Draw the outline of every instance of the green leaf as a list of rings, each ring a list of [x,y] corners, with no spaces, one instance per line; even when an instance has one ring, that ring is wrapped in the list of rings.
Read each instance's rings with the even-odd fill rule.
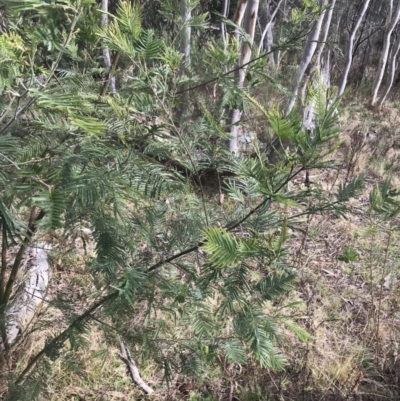
[[[45,211],[45,217],[37,223],[38,227],[49,229],[54,229],[59,228],[63,226],[63,222],[62,215],[65,210],[66,201],[64,193],[58,190],[53,190],[50,192],[43,192],[33,197],[33,201],[37,206]]]
[[[283,321],[284,325],[290,329],[299,339],[299,340],[304,341],[304,342],[309,340],[312,339],[312,336],[305,330],[296,324],[291,320],[284,319]]]
[[[229,232],[225,229],[216,227],[209,227],[204,233],[206,238],[205,243],[202,248],[207,252],[211,254],[209,259],[213,266],[217,268],[222,268],[230,266],[236,263],[240,260],[240,255],[238,252],[238,243],[234,235]]]
[[[239,341],[232,339],[232,340],[225,342],[224,341],[223,347],[222,347],[225,354],[225,358],[227,359],[228,363],[237,363],[242,364],[246,363],[247,358],[245,349]]]
[[[353,198],[357,196],[361,193],[365,186],[364,185],[364,175],[362,174],[352,179],[353,180],[346,185],[342,184],[339,185],[338,191],[336,195],[337,199],[342,202],[347,201],[351,198]]]
[[[358,255],[356,251],[350,246],[349,245],[345,245],[342,249],[341,254],[338,256],[338,260],[348,263],[356,261],[358,259]]]

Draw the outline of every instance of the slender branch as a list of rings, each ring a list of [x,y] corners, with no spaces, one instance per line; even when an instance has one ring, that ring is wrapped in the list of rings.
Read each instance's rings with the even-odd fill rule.
[[[9,102],[7,109],[4,111],[0,118],[0,124],[12,109],[12,106],[17,97],[16,95],[13,95],[10,101]]]
[[[91,318],[92,313],[112,299],[116,298],[119,293],[117,290],[101,299],[81,315],[74,320],[68,327],[57,336],[47,343],[43,349],[33,358],[19,376],[15,382],[17,385],[22,383],[25,377],[39,360],[43,356],[51,351],[54,347],[62,345],[68,339],[70,331],[71,331],[75,328],[77,328],[83,323]]]
[[[109,71],[108,76],[101,89],[100,93],[100,97],[103,97],[106,93],[108,89],[110,82],[111,78],[114,76],[116,68],[120,58],[120,52],[117,52],[115,56],[112,64]]]
[[[7,226],[5,221],[3,219],[2,226],[2,240],[1,261],[0,282],[0,300],[3,299],[4,294],[5,278],[6,271],[7,265],[7,257],[6,259],[7,253]]]
[[[81,315],[74,320],[66,329],[51,341],[31,360],[26,368],[25,368],[16,381],[15,384],[19,384],[23,382],[24,378],[38,361],[43,356],[53,347],[62,345],[66,340],[70,331],[76,326],[77,326],[86,320],[89,320],[97,309],[104,305],[109,301],[115,298],[119,295],[119,290],[116,290],[96,303]],[[196,245],[166,259],[160,261],[150,267],[147,271],[149,273],[166,264],[180,257],[195,251],[205,243],[202,241]],[[236,222],[226,226],[227,230],[232,230],[241,224],[262,207],[271,199],[271,196],[266,196],[264,200],[241,219]],[[302,167],[294,173],[291,172],[276,189],[273,193],[276,193],[305,168]]]
[[[147,269],[147,272],[151,272],[157,269],[163,265],[169,263],[174,260],[197,250],[203,245],[204,245],[204,241],[200,241],[198,244],[193,246],[166,259],[161,260]],[[232,231],[243,223],[266,204],[271,200],[271,195],[267,195],[263,201],[259,203],[256,207],[249,211],[245,216],[238,220],[230,223],[225,226],[228,231]],[[291,172],[277,188],[273,194],[277,193],[290,181],[301,172],[305,169],[302,167],[294,173]]]
[[[3,218],[2,225],[2,241],[1,262],[0,285],[0,299],[2,299],[4,292],[4,288],[5,278],[7,263],[6,257],[7,253],[7,228],[6,223]],[[5,315],[4,310],[5,312],[5,306],[0,306],[0,332],[1,336],[5,349],[9,349],[9,344],[7,340],[6,324]]]
[[[176,94],[180,94],[184,92],[190,91],[202,87],[219,80],[221,78],[227,76],[240,70],[249,65],[254,63],[259,60],[267,56],[277,50],[289,45],[293,43],[297,43],[297,42],[305,37],[309,34],[309,30],[303,34],[289,40],[283,44],[275,46],[271,51],[263,53],[263,54],[250,60],[250,61],[240,66],[234,68],[228,71],[209,80],[194,86],[186,88],[176,92]]]
[[[0,131],[0,135],[6,132],[11,125],[36,101],[36,97],[32,97],[24,106],[22,106],[20,110],[16,109],[14,116],[10,119]],[[57,56],[56,60],[54,62],[50,72],[47,78],[39,90],[43,89],[47,86],[51,79],[61,60],[62,54],[63,56],[63,51],[60,51]],[[73,20],[71,24],[71,27],[67,37],[63,45],[64,48],[68,46],[72,38],[73,33],[80,16],[81,11],[77,11]],[[25,96],[29,93],[29,88],[18,98],[17,102],[19,102],[21,98]]]
[[[271,25],[276,15],[283,0],[280,0],[273,13],[270,18],[270,19],[262,33],[261,38],[259,42],[258,55],[262,51],[264,38],[270,28]]]

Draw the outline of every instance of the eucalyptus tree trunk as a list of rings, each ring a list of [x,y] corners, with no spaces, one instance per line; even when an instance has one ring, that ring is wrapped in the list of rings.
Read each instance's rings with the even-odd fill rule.
[[[184,61],[187,66],[191,65],[190,64],[190,56],[191,48],[190,44],[191,36],[191,29],[189,23],[191,16],[191,11],[188,7],[187,0],[180,0],[181,13],[182,21],[182,27],[180,41],[180,50],[184,57]]]
[[[336,0],[331,0],[329,6],[330,7],[326,10],[322,25],[322,30],[321,39],[318,44],[317,46],[316,55],[316,60],[315,64],[317,67],[320,66],[321,62],[321,57],[328,39],[329,32],[330,30],[333,12],[336,4]]]
[[[306,71],[307,78],[305,79],[300,92],[301,100],[304,101],[306,96],[306,90],[309,80],[312,80],[316,70],[319,69],[321,73],[323,69],[321,65],[321,58],[327,41],[332,19],[333,11],[337,0],[331,0],[331,2],[328,9],[326,10],[322,25],[321,39],[319,40],[315,54],[314,61],[309,63],[310,64]],[[324,63],[324,68],[326,71],[326,63]],[[330,59],[330,55],[328,55],[329,61]]]
[[[346,87],[348,76],[352,63],[353,57],[354,41],[358,30],[366,12],[370,4],[370,0],[365,0],[360,11],[357,18],[353,24],[349,37],[347,45],[346,54],[346,63],[340,82],[337,95],[338,97],[342,95]]]
[[[236,25],[240,27],[242,23],[243,18],[247,8],[247,0],[239,0],[237,4],[235,12],[233,17],[233,21]],[[239,30],[235,28],[235,36],[238,41],[239,39]]]
[[[397,67],[397,58],[400,48],[400,35],[399,35],[391,51],[389,63],[389,79],[386,85],[384,92],[377,103],[377,106],[382,106],[382,105],[386,99],[386,98],[392,87],[394,81],[396,69]]]
[[[292,89],[291,87],[292,96],[286,108],[285,114],[288,115],[293,108],[296,102],[301,82],[308,67],[316,50],[321,31],[322,23],[325,17],[326,10],[323,10],[310,33],[307,39],[300,64],[297,71],[294,76],[292,83]],[[328,0],[320,0],[320,9],[326,6]]]
[[[390,9],[386,23],[386,29],[384,39],[383,49],[382,50],[378,68],[374,81],[372,90],[371,101],[371,106],[376,106],[378,98],[378,92],[380,88],[385,70],[389,53],[391,38],[393,32],[399,20],[400,16],[400,0],[399,0],[396,8],[394,14],[392,14],[393,8],[393,0],[391,0],[389,5]]]
[[[327,90],[330,86],[330,54],[329,50],[325,61],[322,57],[319,61],[319,65],[318,66],[320,73],[319,75],[313,74],[310,85],[315,91],[321,90],[320,86],[323,85],[323,90]],[[308,103],[304,109],[303,114],[302,126],[308,131],[310,135],[313,135],[315,128],[316,124],[315,109],[315,100],[311,99]]]
[[[261,38],[259,44],[258,53],[259,55],[264,48],[269,52],[269,59],[271,64],[275,66],[275,60],[274,55],[271,51],[273,44],[273,33],[272,28],[274,19],[276,15],[283,0],[280,0],[273,13],[271,15],[269,0],[267,0],[266,10],[267,18],[267,22],[265,27],[262,33]]]
[[[191,15],[191,10],[188,6],[187,0],[180,0],[181,15],[182,21],[182,26],[180,40],[180,51],[183,55],[183,60],[184,64],[181,70],[181,74],[183,74],[186,68],[190,67],[191,61],[191,28],[189,22]],[[180,98],[181,103],[178,112],[180,115],[179,117],[185,116],[187,113],[189,101],[189,93],[187,90],[187,86],[186,84],[181,87],[182,92]]]
[[[253,42],[258,13],[259,4],[259,0],[248,0],[244,15],[244,20],[243,24],[245,32],[249,35],[251,43],[243,42],[241,47],[241,51],[236,76],[236,83],[239,88],[242,88],[244,83],[247,66],[245,65],[250,61],[251,55],[251,45]],[[237,154],[239,150],[238,145],[238,123],[241,117],[242,112],[238,109],[234,109],[232,115],[232,121],[229,145],[229,148],[232,153]]]
[[[282,53],[280,48],[278,48],[276,55],[276,68],[279,69],[280,64],[282,57]],[[282,11],[283,19],[287,17],[287,0],[284,0]],[[283,29],[283,25],[282,23],[280,27],[278,41],[282,36]]]
[[[226,39],[226,24],[223,20],[221,23],[221,35],[223,42],[224,49],[225,51],[227,46]],[[228,4],[229,0],[223,0],[223,5],[222,14],[224,18],[226,18],[228,14]]]
[[[111,61],[111,57],[109,48],[107,46],[103,46],[103,48],[102,52],[103,56],[104,66],[108,73],[110,72],[112,63]],[[101,19],[100,23],[101,27],[106,27],[106,26],[108,22],[108,0],[102,0],[102,12]],[[116,94],[116,81],[114,76],[109,76],[109,86],[112,94]]]

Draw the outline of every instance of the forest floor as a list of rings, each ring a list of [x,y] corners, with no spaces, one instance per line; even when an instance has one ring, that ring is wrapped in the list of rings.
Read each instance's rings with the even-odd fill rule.
[[[119,354],[117,335],[111,331],[106,334],[98,328],[99,322],[92,324],[86,336],[88,345],[78,353],[66,351],[53,365],[43,401],[102,400],[174,400],[209,401],[215,400],[244,401],[269,400],[285,401],[400,400],[400,362],[398,358],[400,335],[400,315],[395,313],[400,308],[400,220],[383,221],[367,211],[369,193],[377,183],[391,175],[393,184],[398,185],[400,181],[400,139],[399,106],[393,103],[377,115],[355,101],[345,107],[340,138],[344,141],[334,156],[343,167],[337,171],[324,171],[310,175],[311,185],[318,185],[325,191],[332,191],[338,184],[351,180],[356,174],[364,173],[366,178],[365,192],[351,203],[352,213],[345,219],[330,215],[315,215],[306,220],[306,232],[295,232],[291,240],[291,261],[298,273],[296,288],[282,302],[301,301],[295,312],[295,320],[313,336],[310,341],[303,344],[288,334],[281,346],[289,360],[286,370],[275,372],[250,365],[244,366],[218,367],[205,378],[206,384],[199,385],[179,375],[175,376],[169,386],[162,383],[162,375],[150,361],[141,359],[136,360],[143,379],[151,386],[157,389],[155,395],[147,396],[133,383]],[[51,252],[53,275],[48,299],[53,300],[60,296],[78,312],[84,310],[87,305],[87,294],[95,290],[85,267],[85,262],[94,252],[93,245],[87,232],[77,232],[75,236],[59,241],[60,246]],[[61,315],[51,304],[44,304],[39,319],[39,324],[46,328],[46,321],[52,323],[48,329],[29,336],[30,341],[20,340],[24,354],[19,363],[22,367],[44,344],[45,336],[63,326]],[[134,356],[140,354],[140,349],[132,350]],[[294,185],[303,186],[300,178]]]

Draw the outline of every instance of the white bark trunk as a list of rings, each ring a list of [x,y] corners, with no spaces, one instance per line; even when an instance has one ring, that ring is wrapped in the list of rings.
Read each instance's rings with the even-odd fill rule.
[[[187,0],[180,0],[181,11],[182,21],[183,25],[181,33],[181,52],[184,56],[184,61],[188,67],[190,64],[190,56],[191,48],[190,44],[191,36],[191,29],[189,23],[191,16],[191,11],[187,5]]]
[[[239,27],[241,26],[243,18],[247,8],[247,0],[239,0],[238,4],[237,5],[233,19],[233,22]],[[239,30],[235,28],[235,36],[238,41],[239,39]]]
[[[276,15],[283,0],[280,0],[274,11],[271,16],[269,8],[269,4],[267,5],[268,19],[267,25],[265,27],[262,33],[262,35],[259,43],[258,54],[260,54],[263,49],[264,45],[264,40],[266,36],[267,38],[267,46],[266,48],[268,52],[270,52],[272,44],[273,44],[272,27],[273,22]],[[274,55],[270,53],[270,58],[271,64],[274,64]]]
[[[227,46],[226,39],[226,24],[225,22],[221,22],[221,35],[223,42],[224,49],[225,51]],[[228,13],[228,1],[230,0],[225,0],[223,1],[223,5],[222,14],[225,19],[226,18]]]
[[[254,37],[259,5],[259,0],[249,0],[245,12],[244,19],[244,23],[243,23],[245,31],[249,36],[252,44]],[[245,65],[250,61],[251,55],[251,46],[246,42],[242,44],[238,67],[240,68],[236,76],[237,80],[237,87],[242,88],[244,83],[247,66]],[[238,143],[238,123],[241,117],[241,110],[235,109],[232,114],[232,121],[230,137],[229,148],[232,153],[237,154],[239,150]]]
[[[282,53],[280,48],[279,47],[276,53],[276,59],[275,57],[276,63],[276,69],[279,69],[282,57]],[[282,19],[284,19],[288,17],[287,12],[287,0],[284,0],[283,6],[282,9]],[[283,30],[283,25],[282,23],[279,32],[278,43],[280,39],[281,39]]]
[[[316,51],[316,61],[315,65],[320,67],[321,61],[321,57],[324,49],[327,42],[331,24],[334,8],[336,4],[336,0],[331,0],[331,2],[328,9],[326,10],[325,15],[322,26],[322,32],[321,39]]]
[[[327,40],[330,29],[332,19],[333,11],[337,0],[331,0],[331,3],[326,11],[324,19],[322,23],[322,27],[321,38],[319,41],[315,54],[314,61],[310,63],[309,67],[307,69],[309,72],[306,71],[307,76],[303,83],[301,90],[299,90],[300,94],[300,98],[303,103],[306,97],[307,90],[307,86],[310,80],[312,80],[314,75],[317,68],[318,68],[322,74],[323,67],[321,65],[321,59]],[[330,60],[330,56],[328,53],[328,60]]]
[[[320,66],[319,64],[320,72],[320,79],[316,79],[314,74],[314,81],[310,84],[314,86],[315,90],[322,90],[317,86],[323,85],[323,89],[326,90],[330,87],[330,54],[328,51],[327,59],[325,63],[323,59],[320,60]],[[303,119],[302,123],[304,128],[306,128],[311,135],[312,135],[316,125],[315,122],[315,101],[311,100],[307,105],[304,110],[303,115]]]
[[[112,64],[111,60],[110,51],[108,47],[104,46],[102,51],[105,69],[107,70],[107,73],[109,73]],[[108,21],[108,0],[102,0],[102,10],[103,12],[101,17],[101,21],[100,23],[101,27],[105,27],[107,25]],[[112,94],[116,94],[116,83],[115,78],[116,77],[113,76],[109,77],[110,81],[109,86],[110,84],[110,89]]]
[[[287,116],[292,110],[296,102],[301,82],[314,54],[318,44],[318,40],[320,36],[322,23],[324,19],[326,10],[324,10],[321,14],[314,26],[308,37],[303,53],[302,59],[300,63],[299,67],[293,79],[291,93],[292,91],[292,96],[287,106],[286,111]],[[325,7],[327,3],[327,0],[320,0],[320,6],[321,8]]]
[[[400,16],[400,0],[399,1],[393,16],[392,16],[390,11],[387,23],[387,28],[385,34],[383,48],[382,50],[378,68],[373,85],[372,93],[371,98],[371,106],[376,106],[379,91],[385,70],[387,62],[390,46],[392,33],[396,26],[399,20]],[[391,0],[390,3],[391,11],[393,8],[393,0]]]
[[[384,92],[377,103],[377,106],[381,107],[384,102],[392,87],[394,81],[396,69],[397,67],[397,57],[400,50],[400,37],[399,35],[394,45],[390,56],[389,67],[389,80],[385,88]]]
[[[371,1],[369,0],[364,0],[363,6],[359,14],[357,19],[353,25],[352,29],[350,33],[346,51],[346,63],[339,86],[337,95],[338,97],[342,95],[346,87],[348,76],[352,63],[354,43],[355,37],[358,30]]]
[[[191,15],[191,9],[188,7],[187,0],[180,0],[181,13],[182,21],[182,26],[180,40],[180,50],[183,56],[184,65],[181,70],[181,74],[183,74],[185,69],[190,67],[191,61],[191,28],[189,22]],[[187,90],[188,86],[183,84],[183,91],[180,98],[179,117],[183,117],[187,114],[189,102],[189,93]]]

